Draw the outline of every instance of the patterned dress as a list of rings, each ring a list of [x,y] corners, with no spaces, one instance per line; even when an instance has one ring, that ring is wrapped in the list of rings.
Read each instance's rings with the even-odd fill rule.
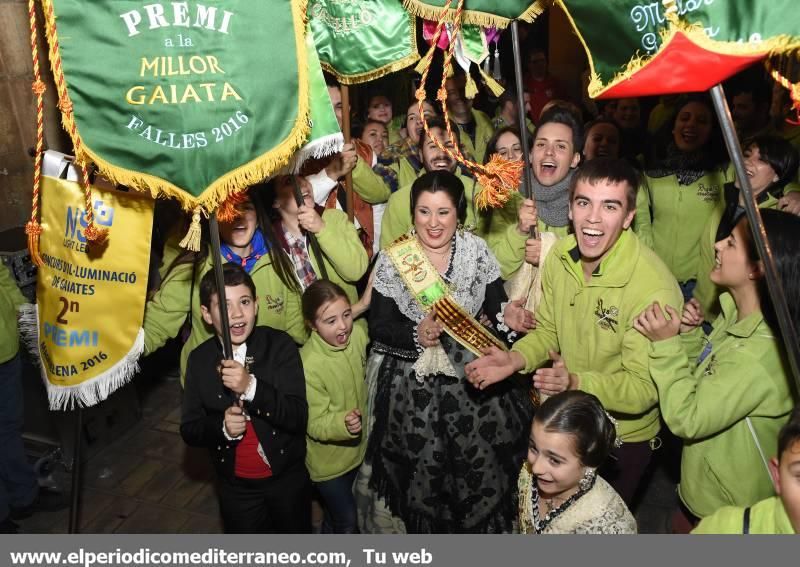
[[[464,379],[464,366],[476,357],[444,333],[439,337],[454,375],[441,373],[421,378],[413,368],[422,351],[415,337],[416,327],[425,316],[384,251],[378,258],[370,314],[370,335],[374,343],[367,370],[369,397],[366,425],[369,437],[367,455],[355,485],[361,533],[510,533],[515,525],[517,464],[525,453],[532,412],[528,395],[529,382],[512,378],[479,392]],[[456,233],[448,270],[443,277],[454,299],[476,318],[483,314],[498,327],[504,327],[498,317],[505,297],[496,260],[483,240],[471,233]]]
[[[539,518],[538,503],[538,493],[535,479],[526,461],[521,468],[518,481],[519,495],[519,527],[521,534],[637,534],[637,526],[635,520],[622,499],[602,477],[597,476],[589,489],[580,491],[568,499],[560,506],[551,511],[543,518]]]

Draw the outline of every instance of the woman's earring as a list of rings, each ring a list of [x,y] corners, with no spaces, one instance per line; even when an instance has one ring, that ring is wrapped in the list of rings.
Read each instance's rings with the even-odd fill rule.
[[[595,469],[587,467],[584,471],[583,477],[579,481],[579,487],[581,491],[588,491],[591,487],[595,479],[596,475]]]

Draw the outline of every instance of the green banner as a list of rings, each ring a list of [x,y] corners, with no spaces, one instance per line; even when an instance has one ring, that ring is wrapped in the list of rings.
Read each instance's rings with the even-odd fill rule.
[[[310,0],[308,4],[309,22],[323,67],[337,77],[343,84],[355,84],[369,81],[409,66],[419,59],[416,42],[415,18],[405,11],[399,0]]]
[[[629,62],[640,57],[657,54],[662,45],[662,34],[670,27],[663,2],[640,0],[556,0],[558,4],[565,10],[589,55],[593,71],[604,85],[611,82],[618,73],[623,72]],[[768,1],[740,0],[678,0],[675,4],[681,22],[687,24],[699,24],[710,41],[731,43],[729,49],[718,45],[719,52],[733,55],[742,53],[749,46],[766,51],[770,48],[768,42],[783,43],[800,32],[800,17],[797,0],[772,0]]]
[[[310,32],[306,34],[306,42],[307,62],[309,78],[311,132],[307,141],[295,155],[292,162],[294,172],[299,171],[305,161],[311,158],[319,159],[340,151],[344,143],[344,138],[338,123],[330,98],[314,42],[313,36]]]
[[[510,24],[511,20],[518,19],[530,22],[545,10],[545,0],[465,0],[462,15],[462,22],[466,24],[473,24],[487,27],[492,26],[503,28]],[[444,9],[448,4],[447,0],[404,0],[405,5],[409,12],[428,20],[437,21],[443,18],[449,21],[453,21],[459,0],[451,0],[449,10]]]
[[[66,128],[72,136],[78,155],[96,163],[104,175],[118,183],[179,199],[186,208],[200,204],[211,211],[226,196],[279,170],[308,136],[308,81],[305,57],[303,0],[256,2],[249,0],[224,0],[212,2],[139,2],[127,0],[43,0],[52,62]]]

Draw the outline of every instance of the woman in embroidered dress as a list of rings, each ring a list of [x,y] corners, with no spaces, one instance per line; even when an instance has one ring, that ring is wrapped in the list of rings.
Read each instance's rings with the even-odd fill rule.
[[[518,480],[519,496],[519,526],[522,533],[539,534],[636,534],[636,522],[622,499],[607,482],[596,474],[596,470],[608,457],[615,444],[616,432],[614,424],[596,397],[581,391],[574,390],[560,393],[547,399],[537,410],[531,430],[527,462],[523,464]]]
[[[516,465],[525,448],[525,432],[531,416],[526,384],[513,381],[480,392],[464,381],[464,366],[476,356],[444,331],[444,323],[430,310],[421,306],[430,295],[452,300],[466,312],[464,320],[485,339],[487,331],[474,318],[484,315],[499,328],[530,326],[529,314],[518,306],[507,304],[496,260],[483,240],[456,227],[467,215],[463,186],[458,177],[443,170],[425,174],[413,184],[410,204],[415,221],[412,231],[381,252],[376,263],[370,313],[370,335],[374,343],[367,370],[369,397],[366,428],[369,435],[366,459],[357,479],[356,492],[361,533],[509,532],[513,529]],[[420,291],[420,281],[434,283]],[[468,333],[460,333],[461,340],[469,343]]]

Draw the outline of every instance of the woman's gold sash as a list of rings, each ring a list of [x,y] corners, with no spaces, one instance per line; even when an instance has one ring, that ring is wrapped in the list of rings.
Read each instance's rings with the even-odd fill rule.
[[[425,314],[434,311],[437,319],[451,337],[476,355],[481,356],[480,349],[492,346],[507,350],[504,344],[485,327],[458,304],[451,295],[448,287],[426,255],[415,237],[405,234],[387,248],[386,252],[412,295],[417,301]]]

